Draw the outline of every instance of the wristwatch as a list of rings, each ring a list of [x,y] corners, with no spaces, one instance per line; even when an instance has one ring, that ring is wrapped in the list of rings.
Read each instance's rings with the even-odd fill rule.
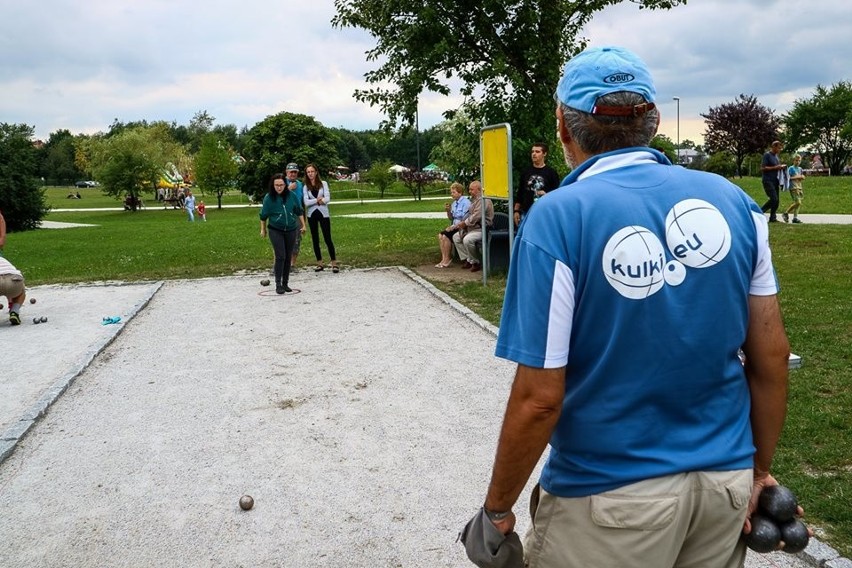
[[[510,510],[502,512],[495,512],[489,510],[483,506],[483,510],[491,522],[497,522],[502,520],[509,516],[512,511]]]

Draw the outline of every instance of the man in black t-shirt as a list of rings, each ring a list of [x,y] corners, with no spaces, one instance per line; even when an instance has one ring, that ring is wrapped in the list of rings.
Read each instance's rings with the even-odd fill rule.
[[[558,187],[560,183],[560,178],[556,171],[545,164],[548,148],[547,144],[539,142],[533,145],[531,150],[532,166],[523,171],[515,197],[514,206],[514,222],[516,226],[520,223],[521,218],[528,212],[536,199]]]

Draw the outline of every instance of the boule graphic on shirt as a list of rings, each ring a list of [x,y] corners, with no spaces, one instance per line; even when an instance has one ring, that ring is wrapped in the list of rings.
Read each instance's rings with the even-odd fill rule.
[[[619,294],[629,299],[644,299],[656,293],[666,284],[678,287],[687,277],[686,267],[702,269],[714,266],[726,257],[731,247],[731,232],[728,224],[718,209],[708,202],[697,199],[688,199],[677,203],[668,212],[665,222],[665,248],[660,238],[649,229],[639,225],[630,225],[615,232],[607,242],[602,255],[602,268],[607,281]]]
[[[687,199],[676,204],[669,212],[665,220],[667,246],[676,260],[692,268],[705,268],[716,264],[725,258],[731,247],[731,231],[721,212],[711,204],[699,199]]]

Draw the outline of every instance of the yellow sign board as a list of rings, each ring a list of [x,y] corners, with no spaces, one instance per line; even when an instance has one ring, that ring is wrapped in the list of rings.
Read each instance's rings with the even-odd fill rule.
[[[483,193],[484,197],[509,200],[512,190],[511,126],[507,123],[498,124],[482,128],[480,135],[480,155]]]

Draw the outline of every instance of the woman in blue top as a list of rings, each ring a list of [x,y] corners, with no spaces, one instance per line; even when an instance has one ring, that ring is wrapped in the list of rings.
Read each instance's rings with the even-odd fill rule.
[[[439,232],[438,237],[442,258],[441,262],[435,265],[438,268],[447,268],[452,264],[453,236],[459,230],[458,225],[465,218],[470,206],[470,199],[463,195],[465,186],[457,182],[451,185],[450,190],[453,201],[449,203],[445,204],[446,215],[451,222],[443,231]]]
[[[268,192],[264,197],[260,214],[260,234],[264,239],[268,234],[274,253],[274,274],[277,294],[282,294],[293,291],[288,285],[292,253],[294,249],[297,236],[305,233],[305,226],[302,201],[296,193],[287,189],[284,174],[279,173],[274,175]]]

